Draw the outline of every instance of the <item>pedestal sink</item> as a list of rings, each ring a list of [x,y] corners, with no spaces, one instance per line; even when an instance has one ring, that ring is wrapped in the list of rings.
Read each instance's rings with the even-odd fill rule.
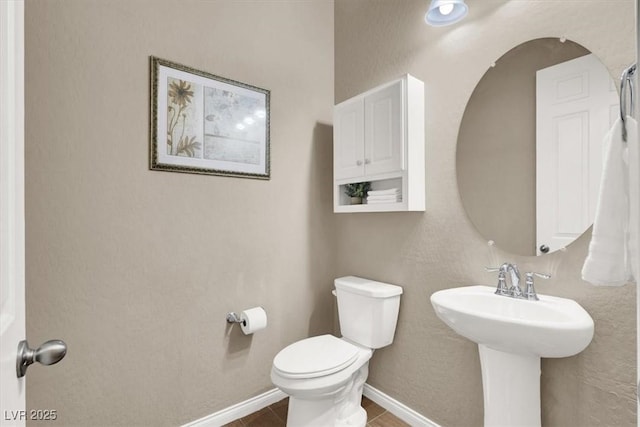
[[[481,364],[484,398],[484,426],[540,426],[540,357],[556,358],[572,356],[584,350],[593,339],[594,323],[589,314],[574,300],[538,294],[540,301],[531,301],[494,294],[496,288],[485,286],[470,286],[437,291],[430,298],[438,317],[456,332],[478,344]]]

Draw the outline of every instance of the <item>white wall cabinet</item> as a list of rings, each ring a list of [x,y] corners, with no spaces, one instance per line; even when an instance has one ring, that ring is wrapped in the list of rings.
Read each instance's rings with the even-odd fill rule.
[[[335,107],[334,116],[334,179],[346,179],[363,176],[365,172],[364,165],[364,99],[355,99],[344,102]],[[340,140],[340,144],[335,142]]]
[[[380,86],[336,105],[334,109],[334,212],[425,211],[424,154],[424,83],[408,74],[401,78]],[[368,204],[366,198],[363,205],[350,205],[350,199],[344,192],[346,184],[369,181],[373,190],[401,189],[402,200],[394,203]]]

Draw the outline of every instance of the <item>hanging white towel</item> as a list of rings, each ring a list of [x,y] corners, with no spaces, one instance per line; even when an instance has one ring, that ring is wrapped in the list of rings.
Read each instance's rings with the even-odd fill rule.
[[[595,285],[616,286],[621,286],[633,280],[632,269],[632,264],[637,256],[636,246],[631,240],[632,229],[629,219],[631,206],[629,201],[630,187],[629,178],[630,170],[630,160],[636,162],[632,167],[634,171],[637,167],[637,124],[632,118],[627,118],[628,143],[622,140],[622,121],[618,118],[604,139],[604,161],[598,200],[589,251],[582,270],[582,279]],[[634,159],[629,159],[629,145],[636,145],[632,150]],[[638,187],[636,182],[631,187]],[[635,218],[633,222],[637,222],[639,218]]]

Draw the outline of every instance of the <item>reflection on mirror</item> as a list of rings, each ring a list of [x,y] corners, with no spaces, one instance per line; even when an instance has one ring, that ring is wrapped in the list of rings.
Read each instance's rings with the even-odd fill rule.
[[[616,118],[619,103],[615,84],[606,67],[585,48],[573,42],[550,38],[542,38],[523,43],[506,53],[483,76],[468,101],[459,131],[456,159],[458,185],[462,201],[469,218],[483,236],[505,251],[520,255],[538,255],[565,247],[581,235],[593,222],[602,165],[602,141]]]

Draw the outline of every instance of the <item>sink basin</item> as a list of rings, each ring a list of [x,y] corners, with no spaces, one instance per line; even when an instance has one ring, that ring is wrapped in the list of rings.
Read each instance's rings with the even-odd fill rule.
[[[438,317],[457,333],[479,344],[483,344],[492,349],[510,353],[535,355],[541,357],[555,358],[572,356],[584,350],[591,341],[594,333],[594,323],[589,314],[574,300],[544,295],[539,295],[540,301],[531,301],[507,297],[494,294],[496,288],[485,286],[470,286],[437,291],[431,297],[431,301]]]
[[[574,355],[584,350],[593,338],[594,322],[588,313],[574,300],[538,294],[540,301],[529,301],[494,294],[496,288],[480,285],[442,290],[432,294],[431,301],[438,317],[456,332],[478,344],[483,384],[484,427],[524,426],[541,427],[540,396],[540,357],[565,357]]]

